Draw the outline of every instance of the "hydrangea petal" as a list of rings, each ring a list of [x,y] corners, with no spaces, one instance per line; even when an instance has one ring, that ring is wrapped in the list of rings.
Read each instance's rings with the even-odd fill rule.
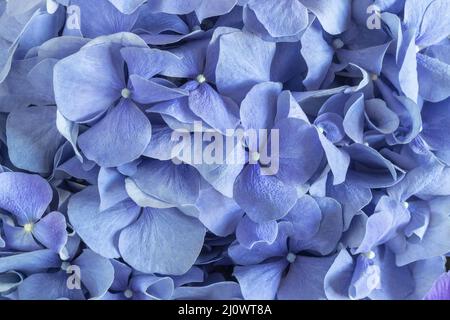
[[[258,242],[265,242],[269,244],[273,243],[276,239],[278,231],[278,225],[276,221],[271,221],[260,223],[256,223],[251,220],[246,216],[241,219],[238,225],[236,231],[236,238],[239,243],[245,247],[250,249]]]
[[[81,271],[81,281],[88,291],[91,299],[100,297],[107,292],[114,280],[114,269],[109,260],[99,255],[88,249],[84,249],[80,256],[77,257],[73,262],[73,264],[79,267]]]
[[[52,200],[53,194],[49,185],[44,179],[37,175],[33,175],[22,173],[3,172],[5,173],[0,173],[0,184],[2,187],[2,191],[0,191],[0,207],[14,215],[19,224],[23,225],[37,221],[42,215]]]
[[[199,175],[194,168],[185,164],[176,165],[171,161],[161,161],[152,159],[144,161],[138,168],[136,174],[131,177],[139,188],[143,191],[159,200],[169,203],[179,205],[195,204],[199,194],[200,179]]]
[[[80,14],[80,26],[83,36],[89,38],[93,38],[104,35],[114,34],[114,33],[131,31],[138,17],[138,13],[128,14],[122,14],[111,2],[113,1],[103,0],[98,0],[94,6],[90,1],[83,0],[71,0],[71,5],[79,6]],[[101,15],[97,14],[101,11]]]
[[[150,122],[144,113],[132,102],[128,100],[123,100],[118,106],[114,108],[99,122],[79,137],[79,144],[81,149],[88,159],[93,160],[101,166],[110,167],[114,167],[122,165],[132,161],[142,155],[151,139],[151,126]]]
[[[125,86],[121,58],[118,52],[114,52],[115,43],[105,42],[97,45],[86,46],[76,53],[58,62],[55,67],[54,72],[54,81],[55,99],[59,110],[68,120],[81,122],[90,120],[102,113],[108,108],[120,97],[121,91]],[[70,96],[76,96],[78,99],[66,99]]]
[[[44,217],[34,226],[33,230],[33,234],[39,242],[48,248],[58,253],[61,252],[67,241],[66,220],[63,214],[55,211],[51,212]]]
[[[58,132],[56,126],[56,108],[51,106],[42,107],[22,108],[14,110],[8,117],[6,130],[8,146],[9,156],[16,167],[33,172],[40,173],[51,173],[54,158],[57,150],[63,142],[63,138]]]
[[[277,297],[282,300],[314,300],[325,299],[325,295],[323,283],[326,274],[334,260],[334,256],[326,257],[313,257],[299,256],[291,266],[288,273],[281,283]]]
[[[157,209],[145,208],[140,217],[136,222],[127,227],[121,232],[119,240],[119,249],[124,260],[139,271],[150,273],[156,273],[172,275],[180,275],[186,272],[194,263],[198,256],[203,245],[205,233],[205,229],[198,220],[184,215],[176,209]]]
[[[68,213],[70,222],[74,229],[83,240],[95,252],[109,258],[115,258],[120,256],[117,246],[119,233],[124,228],[134,221],[138,216],[139,212],[139,208],[129,202],[123,202],[103,212],[99,212],[99,207],[100,201],[98,193],[92,186],[75,195],[71,199],[68,206]]]
[[[215,78],[217,87],[219,92],[234,99],[237,103],[244,99],[246,93],[257,83],[270,80],[270,66],[275,53],[275,44],[266,42],[256,36],[249,33],[241,32],[232,32],[232,33],[221,35],[219,41],[220,45],[220,49],[217,62],[215,69]]]
[[[54,273],[40,273],[34,274],[26,278],[22,284],[18,287],[18,298],[24,300],[54,300],[66,298],[67,299],[80,300],[84,300],[83,292],[80,289],[70,290],[67,285],[67,276],[64,270]]]
[[[297,193],[294,188],[284,183],[276,176],[262,175],[259,165],[246,165],[241,173],[237,178],[234,185],[234,199],[253,221],[260,223],[281,218],[286,215],[295,204],[297,197]]]
[[[300,0],[301,3],[310,10],[316,15],[325,31],[333,35],[339,34],[345,31],[349,25],[351,14],[351,1],[345,0],[338,0],[331,2],[324,0]]]
[[[284,270],[289,263],[286,261],[281,260],[272,262],[250,266],[239,266],[235,267],[234,272],[235,277],[238,279],[244,298],[250,300],[272,300],[276,297],[282,276]]]
[[[272,37],[284,37],[293,36],[301,32],[308,24],[308,15],[307,10],[298,0],[264,1],[259,1],[251,0],[246,4],[254,13],[260,22]],[[281,18],[279,19],[272,19],[273,15]]]

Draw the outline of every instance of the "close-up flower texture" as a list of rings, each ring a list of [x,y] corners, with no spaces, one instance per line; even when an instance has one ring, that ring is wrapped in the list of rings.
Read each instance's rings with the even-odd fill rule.
[[[446,260],[450,255],[450,0],[0,0],[0,300],[397,300],[450,299],[450,273],[446,273]]]

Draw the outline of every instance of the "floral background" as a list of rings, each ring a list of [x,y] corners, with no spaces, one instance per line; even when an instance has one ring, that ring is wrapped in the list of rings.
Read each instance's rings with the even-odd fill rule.
[[[0,299],[315,299],[445,299],[450,297],[450,279],[444,265],[450,249],[450,0],[16,0],[0,0]],[[277,171],[264,175],[266,166],[247,138],[231,146],[244,155],[239,163],[200,163],[174,154],[173,132],[181,131],[190,136],[208,131],[216,141],[235,129],[276,131],[279,139],[270,138],[272,152],[277,141]],[[209,147],[201,142],[200,153]]]

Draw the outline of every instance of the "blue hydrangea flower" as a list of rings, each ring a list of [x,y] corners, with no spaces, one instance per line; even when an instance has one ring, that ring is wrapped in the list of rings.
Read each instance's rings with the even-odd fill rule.
[[[141,272],[174,275],[184,274],[194,263],[202,247],[205,233],[203,225],[197,220],[184,214],[175,208],[160,209],[148,207],[142,208],[136,205],[131,199],[127,199],[104,211],[99,210],[100,201],[98,192],[95,187],[88,187],[70,199],[68,210],[69,220],[80,237],[97,253],[108,258],[116,258],[121,257],[130,265]]]
[[[447,128],[450,123],[450,31],[449,0],[95,0],[0,0],[0,300],[57,299],[147,300],[232,299],[341,299],[345,300],[448,299],[448,275],[446,265],[450,250],[450,155]]]
[[[44,214],[53,197],[53,191],[45,180],[39,176],[20,173],[5,172],[0,174],[0,179],[2,187],[0,194],[0,208],[6,211],[6,215],[2,215],[2,233],[4,234],[5,250],[22,251],[33,251],[46,248],[50,249],[56,253],[61,253],[67,241],[66,221],[64,215],[55,211]]]
[[[137,159],[144,151],[151,139],[151,125],[149,120],[135,103],[153,103],[186,95],[185,91],[173,87],[169,82],[149,79],[161,70],[164,57],[160,56],[159,51],[148,49],[141,39],[132,34],[123,33],[104,38],[99,38],[89,43],[78,52],[58,62],[55,68],[55,98],[60,112],[67,119],[77,123],[94,123],[91,128],[79,137],[78,142],[87,158],[96,162],[101,166],[109,167],[122,165]],[[76,100],[68,100],[66,97],[76,93],[81,93]],[[125,78],[124,63],[128,64],[129,80]],[[114,159],[109,156],[113,153],[116,155]],[[101,139],[103,143],[98,144]]]
[[[307,198],[300,198],[294,210],[290,212],[285,221],[279,222],[277,226],[253,226],[247,222],[241,236],[229,248],[229,255],[239,266],[235,267],[234,273],[240,283],[244,299],[273,299],[277,297],[281,299],[321,299],[325,298],[323,283],[325,275],[333,262],[336,246],[342,234],[342,209],[336,201],[329,198],[321,198],[315,199],[305,196]],[[258,235],[259,240],[255,241],[255,233],[259,228]],[[254,240],[249,243],[249,238]]]

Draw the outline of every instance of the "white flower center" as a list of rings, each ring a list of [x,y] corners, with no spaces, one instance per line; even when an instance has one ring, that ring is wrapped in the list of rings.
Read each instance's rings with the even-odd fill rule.
[[[126,99],[127,99],[131,96],[131,92],[128,88],[124,88],[123,90],[122,88],[121,95],[122,97]]]
[[[408,209],[409,207],[409,203],[405,201],[402,203],[402,204],[405,209]]]
[[[33,228],[33,223],[26,223],[23,227],[26,233],[27,232],[32,232]]]
[[[293,253],[290,252],[286,257],[286,260],[290,263],[294,263],[296,260],[297,256]]]
[[[124,296],[129,299],[130,298],[133,296],[133,292],[129,289],[127,289],[126,291],[125,289]]]
[[[201,84],[202,83],[206,82],[206,77],[202,74],[200,74],[196,77],[196,81]]]
[[[376,255],[373,251],[370,251],[364,254],[366,257],[366,258],[370,259],[374,259]]]

